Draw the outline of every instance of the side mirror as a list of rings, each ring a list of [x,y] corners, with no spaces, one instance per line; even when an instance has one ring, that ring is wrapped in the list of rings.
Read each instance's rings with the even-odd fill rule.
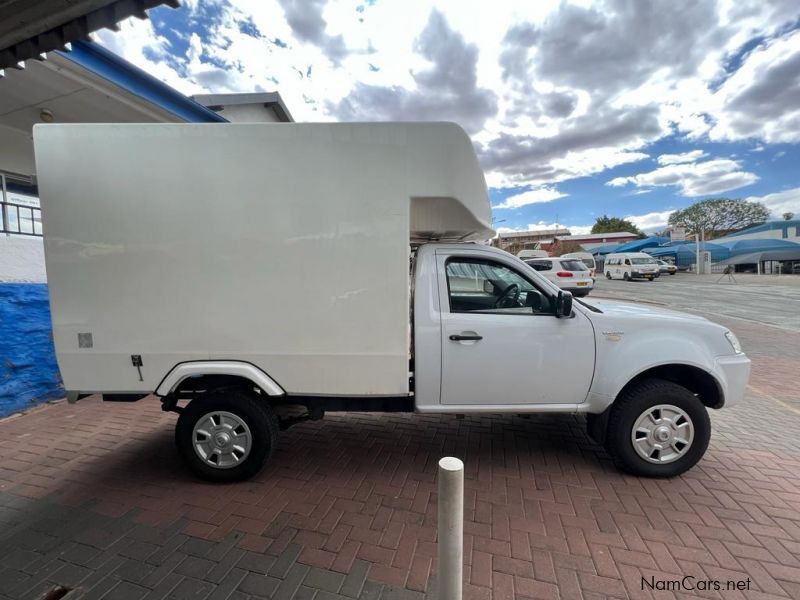
[[[573,295],[569,292],[559,291],[559,292],[556,298],[555,315],[558,318],[570,317],[572,313]]]

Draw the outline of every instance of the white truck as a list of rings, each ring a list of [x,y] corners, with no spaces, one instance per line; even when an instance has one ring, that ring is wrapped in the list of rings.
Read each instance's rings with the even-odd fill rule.
[[[492,237],[486,185],[469,137],[454,124],[236,124],[36,125],[34,132],[55,347],[69,400],[100,392],[105,400],[137,400],[155,393],[165,411],[177,411],[176,444],[189,466],[203,478],[220,481],[243,479],[257,472],[276,446],[279,430],[305,419],[320,419],[325,411],[415,411],[419,413],[583,413],[593,438],[604,445],[621,468],[638,475],[673,476],[693,466],[705,452],[711,435],[707,409],[727,407],[743,398],[750,364],[730,330],[701,318],[644,306],[606,301],[576,302],[514,255],[474,242]]]

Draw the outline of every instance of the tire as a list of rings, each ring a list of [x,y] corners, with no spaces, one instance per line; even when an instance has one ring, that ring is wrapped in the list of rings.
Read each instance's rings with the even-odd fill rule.
[[[669,273],[669,274],[673,276],[677,273],[674,271]]]
[[[257,473],[272,454],[277,444],[279,426],[277,418],[268,403],[254,393],[245,390],[228,388],[208,392],[203,396],[190,402],[181,412],[175,430],[175,440],[179,452],[189,468],[201,478],[215,482],[229,482],[247,479]],[[210,434],[204,444],[196,427]],[[217,445],[216,435],[220,435],[222,445]],[[214,466],[214,453],[220,466]],[[235,439],[241,435],[241,442],[237,444]],[[206,459],[201,454],[202,450],[206,452]]]
[[[626,281],[629,281],[630,279],[630,277],[628,273],[626,271],[623,275],[623,279]]]
[[[612,279],[612,276],[610,271],[607,271],[606,274],[605,273],[607,279],[610,280]]]
[[[706,452],[710,440],[711,426],[707,410],[697,397],[687,389],[673,382],[656,379],[647,379],[636,384],[622,394],[611,407],[605,441],[606,448],[619,469],[637,476],[654,477],[672,477],[682,474],[694,466]],[[653,443],[662,444],[655,437],[660,434],[670,436],[670,440],[665,442],[666,449],[652,452],[649,460],[643,457],[654,447]],[[647,418],[647,412],[660,415],[660,421]],[[637,449],[634,442],[634,437],[641,439]],[[645,419],[642,428],[637,427],[637,423],[642,423],[641,418]],[[642,431],[649,427],[650,431],[646,434]],[[673,427],[669,423],[679,424],[677,428]],[[683,445],[679,440],[689,441]],[[666,428],[666,434],[659,429]]]

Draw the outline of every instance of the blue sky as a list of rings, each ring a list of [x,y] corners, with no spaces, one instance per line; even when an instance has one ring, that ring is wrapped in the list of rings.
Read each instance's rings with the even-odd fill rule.
[[[102,31],[100,42],[185,93],[279,91],[298,121],[445,120],[459,122],[471,135],[488,180],[496,227],[521,230],[563,225],[584,233],[600,214],[627,217],[649,232],[663,228],[670,211],[712,196],[762,200],[778,219],[783,211],[800,212],[800,8],[795,1],[727,0],[524,2],[494,3],[490,12],[483,1],[430,1],[344,0],[335,3],[322,0],[188,0],[178,9],[151,9],[149,21],[129,20],[118,33]]]

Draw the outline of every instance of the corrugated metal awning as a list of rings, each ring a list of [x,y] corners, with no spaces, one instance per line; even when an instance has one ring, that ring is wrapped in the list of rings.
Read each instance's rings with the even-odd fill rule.
[[[130,17],[147,18],[146,10],[164,4],[174,8],[180,5],[180,0],[44,0],[33,2],[26,0],[0,0],[0,68],[23,68],[27,59],[43,59],[46,52],[67,48],[70,42],[87,39],[92,32],[105,28],[116,29],[118,22]]]

